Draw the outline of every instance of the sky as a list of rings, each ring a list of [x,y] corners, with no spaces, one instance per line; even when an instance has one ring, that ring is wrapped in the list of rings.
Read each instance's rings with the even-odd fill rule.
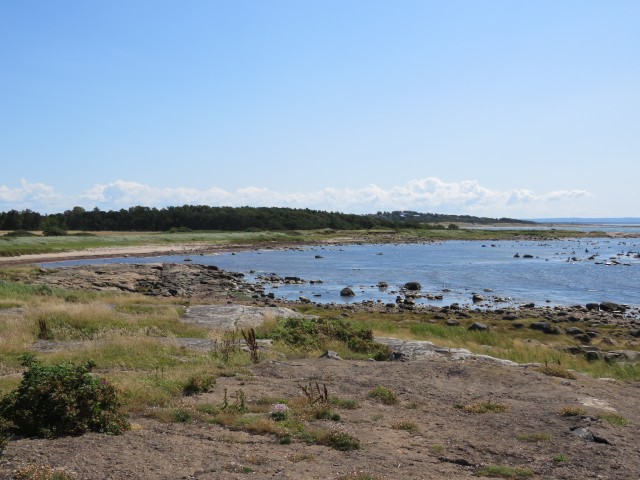
[[[386,0],[106,0],[5,0],[0,5],[0,211],[30,209],[47,214],[79,207],[111,210],[140,205],[283,206],[358,213],[399,210],[516,218],[590,217],[640,217],[640,27],[640,3],[636,0]]]

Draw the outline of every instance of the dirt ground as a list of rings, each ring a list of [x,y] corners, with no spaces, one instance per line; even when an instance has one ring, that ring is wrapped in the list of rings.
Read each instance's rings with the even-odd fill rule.
[[[250,368],[246,375],[219,378],[212,392],[185,398],[185,402],[221,404],[225,387],[229,392],[244,391],[249,405],[265,397],[291,399],[302,395],[299,385],[311,381],[326,384],[330,396],[357,400],[359,409],[339,410],[341,421],[316,420],[313,426],[342,429],[361,440],[361,449],[345,452],[318,445],[309,445],[296,439],[289,445],[280,444],[276,436],[251,434],[204,422],[164,423],[146,418],[134,418],[132,430],[119,437],[95,434],[51,440],[23,439],[11,441],[4,456],[0,458],[0,478],[10,479],[17,468],[30,464],[64,467],[79,479],[336,479],[360,472],[361,478],[392,479],[469,479],[483,465],[523,466],[532,470],[536,479],[631,479],[640,477],[640,386],[578,375],[577,381],[545,376],[530,367],[510,367],[479,359],[457,361],[441,357],[403,362],[378,362],[314,359],[281,362],[267,361]],[[459,406],[487,400],[509,406],[505,413],[468,413]],[[400,402],[396,405],[384,405],[367,396],[369,391],[380,384],[397,392]],[[613,425],[597,416],[614,410],[630,422],[628,426]],[[585,408],[586,416],[563,417],[558,413],[566,406]],[[582,438],[571,430],[581,426],[598,440]],[[414,432],[397,428],[400,422],[413,422]]]

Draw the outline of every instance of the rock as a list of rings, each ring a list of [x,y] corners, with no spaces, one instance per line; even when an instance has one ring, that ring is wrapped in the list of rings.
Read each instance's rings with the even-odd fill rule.
[[[340,296],[355,296],[355,294],[351,288],[347,287],[344,287],[340,292]]]
[[[550,325],[542,331],[546,334],[553,335],[558,335],[563,334],[566,332],[561,327],[553,325],[553,326]]]
[[[458,326],[460,325],[460,321],[455,319],[447,319],[444,323],[448,326]]]
[[[419,282],[415,281],[411,281],[404,284],[403,288],[407,290],[413,291],[417,291],[421,290],[421,285]]]
[[[609,362],[636,362],[640,361],[640,352],[631,350],[616,350],[604,354],[604,359]]]
[[[329,359],[342,360],[342,358],[334,351],[328,350],[323,353],[320,358],[325,358]]]
[[[585,351],[585,356],[588,361],[596,361],[600,360],[604,357],[603,356],[602,352],[598,351]]]
[[[585,440],[594,442],[594,439],[593,434],[586,428],[584,427],[576,427],[571,429],[571,433]]]
[[[581,342],[582,343],[587,344],[591,342],[591,338],[589,335],[585,334],[576,334],[578,335],[574,335],[574,339]]]
[[[180,320],[189,323],[193,323],[222,330],[235,331],[244,328],[258,327],[266,321],[281,318],[304,318],[301,314],[285,307],[279,307],[273,308],[236,305],[195,305],[188,308],[186,313]]]
[[[284,283],[289,284],[301,284],[306,283],[302,278],[294,276],[285,276],[283,280]]]
[[[472,299],[473,303],[479,303],[484,301],[484,297],[481,295],[477,294],[473,294]]]
[[[468,330],[473,331],[488,331],[489,327],[485,324],[480,322],[476,322],[469,326]]]
[[[387,282],[381,281],[377,283],[377,285],[379,289],[384,289],[388,288],[388,286]]]
[[[600,310],[608,312],[614,312],[616,311],[623,312],[627,309],[622,305],[621,305],[611,302],[603,302],[599,304],[599,306]]]
[[[584,334],[585,332],[579,328],[575,327],[571,327],[566,330],[566,332],[567,334],[572,336]]]
[[[587,303],[586,305],[586,309],[590,311],[595,311],[599,310],[599,304],[597,303]]]
[[[300,296],[299,299],[300,302],[306,304],[311,303],[310,299],[304,296]]]
[[[550,326],[548,323],[544,322],[532,322],[529,327],[534,330],[544,331],[544,330],[549,328]]]

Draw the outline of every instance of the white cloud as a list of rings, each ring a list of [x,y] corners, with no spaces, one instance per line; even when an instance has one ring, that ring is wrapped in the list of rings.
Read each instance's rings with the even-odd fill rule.
[[[30,183],[22,179],[18,188],[11,188],[4,185],[0,185],[0,206],[4,210],[9,210],[14,209],[21,210],[29,208],[36,211],[36,206],[41,207],[49,207],[49,205],[59,205],[64,200],[64,196],[55,192],[54,187],[46,185],[42,183]]]
[[[138,205],[157,207],[186,204],[220,206],[282,206],[347,212],[366,213],[382,210],[413,210],[426,212],[453,213],[489,216],[511,216],[523,218],[535,216],[553,216],[566,215],[575,212],[575,204],[592,195],[585,190],[564,190],[540,193],[525,189],[503,191],[486,188],[474,180],[447,182],[435,177],[412,180],[402,185],[385,189],[373,184],[361,188],[345,189],[328,188],[306,192],[278,192],[266,188],[248,187],[230,191],[219,188],[199,189],[182,187],[170,188],[160,188],[136,182],[121,180],[93,186],[79,196],[61,195],[53,187],[40,183],[29,183],[25,180],[15,189],[0,184],[0,204],[3,210],[30,208],[34,210],[48,213],[65,210],[77,205],[87,208],[118,209]]]

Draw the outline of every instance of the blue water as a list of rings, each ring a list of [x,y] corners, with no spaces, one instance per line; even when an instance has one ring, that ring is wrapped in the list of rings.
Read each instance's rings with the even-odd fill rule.
[[[419,281],[422,286],[422,293],[442,294],[442,300],[421,299],[417,302],[443,306],[453,303],[470,304],[472,293],[476,292],[493,299],[492,305],[496,306],[495,297],[501,297],[505,305],[533,302],[537,305],[569,305],[608,301],[640,306],[640,238],[626,239],[579,239],[538,242],[497,241],[493,242],[465,241],[419,244],[354,245],[334,247],[249,251],[230,254],[191,256],[191,262],[217,266],[223,269],[245,273],[247,280],[256,281],[258,275],[275,273],[281,277],[294,276],[324,282],[314,284],[265,286],[267,292],[273,292],[278,298],[295,299],[301,296],[323,303],[343,303],[367,300],[393,302],[401,286],[408,281]],[[50,263],[44,266],[110,263],[184,262],[185,256],[87,260]],[[339,291],[349,285],[357,295],[352,298],[340,297]],[[390,286],[385,290],[380,290],[377,285],[382,280]],[[534,258],[522,258],[526,253]],[[521,258],[513,258],[517,252]]]

